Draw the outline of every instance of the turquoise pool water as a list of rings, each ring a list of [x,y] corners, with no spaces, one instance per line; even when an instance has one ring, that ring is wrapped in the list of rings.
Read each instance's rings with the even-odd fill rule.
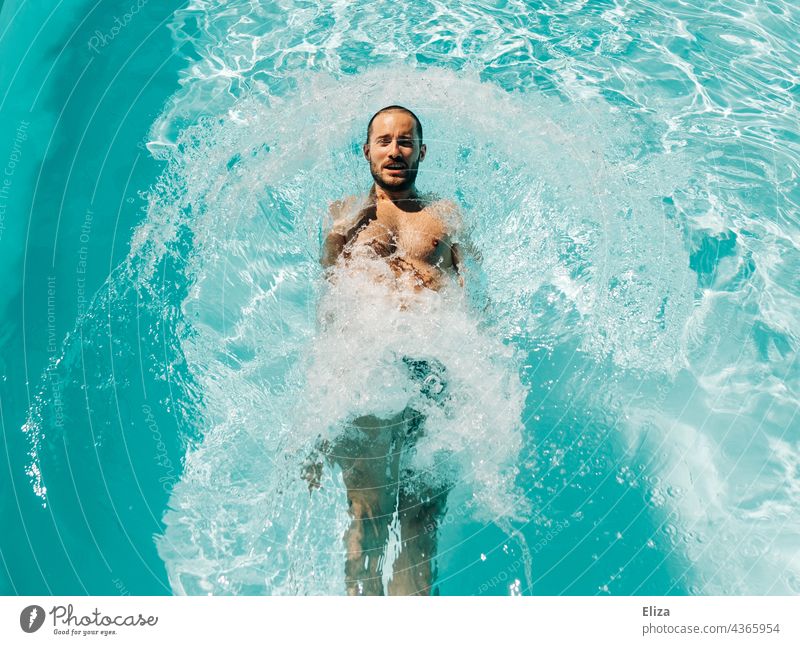
[[[416,457],[431,464],[442,447],[452,451],[459,475],[441,530],[438,560],[440,594],[790,594],[800,592],[800,427],[798,181],[799,8],[787,2],[262,2],[11,2],[0,9],[0,258],[4,275],[0,393],[2,514],[0,588],[6,594],[343,593],[344,490],[332,471],[314,497],[298,487],[294,460],[315,433],[366,404],[385,411],[404,403],[385,357],[402,345],[435,355],[453,371],[459,407]],[[366,351],[341,346],[320,331],[316,315],[327,306],[317,255],[328,202],[370,185],[358,148],[369,115],[388,102],[409,105],[423,120],[429,153],[418,186],[459,202],[482,262],[471,271],[465,302],[446,308],[435,298],[416,320],[351,306],[355,320],[397,330],[393,345],[374,331],[365,335]]]

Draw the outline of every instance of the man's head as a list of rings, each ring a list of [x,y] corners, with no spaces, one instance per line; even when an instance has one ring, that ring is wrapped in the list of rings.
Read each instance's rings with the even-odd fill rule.
[[[422,126],[418,118],[409,110],[401,106],[393,105],[381,109],[370,120],[367,131],[367,140],[363,147],[364,156],[370,163],[370,170],[376,184],[389,193],[398,193],[414,188],[419,162],[425,158],[426,148],[422,141]]]

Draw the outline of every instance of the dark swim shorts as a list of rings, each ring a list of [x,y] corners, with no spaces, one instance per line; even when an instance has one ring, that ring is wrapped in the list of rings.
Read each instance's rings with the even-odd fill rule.
[[[404,356],[402,360],[407,367],[412,380],[419,384],[421,394],[441,407],[447,399],[447,388],[445,379],[446,369],[442,363],[435,359],[412,359]]]
[[[445,379],[446,369],[442,363],[435,359],[413,359],[409,357],[403,357],[402,361],[407,367],[411,380],[419,386],[420,395],[428,401],[440,407],[444,407],[449,397],[447,390],[447,384]],[[406,430],[406,437],[417,437],[423,434],[423,427],[425,420],[425,414],[416,409],[413,403],[406,410],[404,414],[407,423]]]
[[[416,408],[426,409],[426,401],[444,409],[451,398],[446,380],[447,368],[437,359],[415,359],[403,356],[402,361],[406,365],[411,380],[419,386],[420,396],[417,400],[417,407],[412,402],[404,413],[406,432],[405,441],[413,446],[418,438],[425,434],[426,414]],[[407,467],[402,470],[402,489],[405,495],[411,495],[414,500],[424,500],[428,503],[444,506],[446,497],[450,489],[454,486],[456,479],[452,464],[446,459],[433,470],[417,471]]]

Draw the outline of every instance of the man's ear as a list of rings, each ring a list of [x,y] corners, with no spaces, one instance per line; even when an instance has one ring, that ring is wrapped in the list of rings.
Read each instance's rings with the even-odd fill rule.
[[[420,152],[419,161],[421,161],[425,158],[426,152],[427,149],[425,144],[422,144],[420,148]]]
[[[363,144],[362,149],[364,156],[368,161],[369,159],[369,154],[370,148],[369,144]]]

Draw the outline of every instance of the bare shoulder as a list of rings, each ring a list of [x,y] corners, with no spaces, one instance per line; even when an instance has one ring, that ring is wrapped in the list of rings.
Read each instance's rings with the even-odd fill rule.
[[[333,202],[329,205],[329,212],[332,220],[331,225],[331,231],[341,235],[345,235],[352,225],[358,213],[363,201],[356,196],[351,195]]]
[[[335,221],[348,218],[359,205],[360,200],[356,195],[352,195],[336,200],[329,205],[329,210],[331,215]]]

